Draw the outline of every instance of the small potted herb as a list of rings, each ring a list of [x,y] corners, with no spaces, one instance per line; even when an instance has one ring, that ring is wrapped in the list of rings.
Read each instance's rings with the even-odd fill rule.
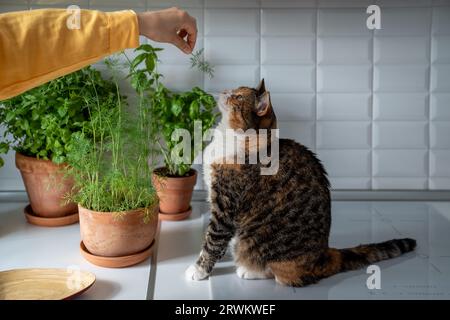
[[[158,61],[157,54],[158,49],[146,44],[137,49],[138,54],[133,61],[130,61],[130,75],[133,86],[140,96],[146,97],[151,107],[154,131],[159,133],[160,140],[156,141],[164,158],[164,166],[153,170],[152,180],[160,200],[160,219],[167,220],[179,220],[187,218],[191,212],[190,203],[198,172],[192,168],[192,163],[196,156],[204,149],[205,145],[202,138],[204,133],[213,126],[218,115],[214,110],[216,103],[214,97],[197,87],[187,92],[174,92],[168,89],[159,81],[162,75],[155,70]],[[212,76],[213,69],[206,63],[200,60],[201,51],[192,55],[191,64]],[[180,129],[187,135],[175,137],[173,132]],[[194,144],[195,130],[199,130],[199,140]],[[181,143],[188,144],[188,149],[180,148]],[[140,68],[142,61],[144,66]]]
[[[117,82],[119,65],[117,60],[110,59],[106,62],[114,76],[114,88],[106,99],[91,97],[87,103],[90,121],[83,124],[82,131],[76,134],[72,148],[68,154],[69,174],[74,182],[74,187],[68,199],[78,204],[80,219],[81,242],[80,247],[82,255],[90,262],[105,267],[123,267],[135,264],[148,258],[151,254],[158,221],[158,198],[151,184],[149,176],[152,170],[148,160],[153,156],[150,141],[154,140],[150,117],[150,108],[144,101],[139,100],[137,107],[128,103],[125,97],[120,94]]]
[[[89,120],[89,115],[85,100],[97,95],[101,96],[106,92],[110,90],[111,84],[103,80],[98,72],[89,67],[49,82],[11,99],[3,101],[0,105],[0,122],[6,129],[3,139],[0,143],[0,153],[5,153],[12,149],[16,151],[16,165],[21,173],[30,202],[25,211],[28,221],[39,225],[52,226],[70,224],[78,221],[77,207],[75,203],[64,204],[63,197],[72,187],[72,181],[65,176],[67,153],[71,149],[74,135],[82,130],[83,125]],[[0,158],[0,167],[3,162]]]

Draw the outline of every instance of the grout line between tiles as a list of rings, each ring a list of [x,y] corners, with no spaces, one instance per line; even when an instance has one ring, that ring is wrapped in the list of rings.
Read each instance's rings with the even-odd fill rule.
[[[431,87],[432,57],[433,27],[433,22],[434,10],[432,5],[430,9],[431,11],[430,23],[429,30],[429,37],[430,35],[429,44],[429,57],[428,82],[429,80],[428,87],[428,150],[427,148],[428,156],[428,168],[427,190],[431,190],[431,124],[432,126],[431,119]],[[430,229],[430,211],[428,208],[427,221],[427,231],[428,249],[429,251],[431,230]],[[440,270],[438,269],[430,262],[429,266],[432,266],[440,272]]]
[[[429,57],[428,82],[429,80],[428,87],[428,151],[427,149],[428,155],[428,170],[427,189],[430,190],[431,188],[431,127],[432,123],[431,118],[431,82],[432,76],[431,78],[432,66],[432,58],[433,50],[432,52],[433,36],[433,22],[434,10],[431,6],[431,15],[430,20],[429,37],[430,35],[429,44]]]
[[[371,82],[371,143],[370,154],[371,152],[370,161],[371,178],[370,189],[372,189],[373,190],[375,186],[374,181],[374,97],[375,75],[375,32],[376,31],[372,30],[371,45],[372,46],[371,51],[372,74],[371,75],[372,77]]]
[[[206,52],[205,44],[205,40],[206,36],[205,37],[206,31],[206,0],[203,0],[202,3],[202,30],[203,33],[202,36],[203,56],[203,60],[205,60]],[[204,91],[206,87],[206,78],[204,72],[201,72],[203,89]]]
[[[319,10],[318,6],[314,9],[316,10],[315,29],[315,100],[314,117],[315,121],[314,126],[314,152],[317,152],[318,144],[317,140],[318,132],[318,96],[319,98],[318,89],[318,37],[319,11]]]
[[[261,81],[262,77],[262,25],[263,15],[262,0],[260,0],[259,3],[259,53],[258,57],[259,61],[259,78],[257,82]]]

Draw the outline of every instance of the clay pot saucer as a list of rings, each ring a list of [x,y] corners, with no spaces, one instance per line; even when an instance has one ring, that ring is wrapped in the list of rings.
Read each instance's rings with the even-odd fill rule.
[[[24,209],[25,216],[28,222],[34,225],[48,227],[55,227],[68,225],[76,223],[79,221],[79,216],[78,212],[66,216],[60,217],[42,217],[35,215],[31,207],[31,205],[27,205]]]
[[[137,253],[130,255],[118,257],[108,257],[95,255],[89,252],[82,241],[80,243],[80,251],[83,257],[91,263],[98,266],[109,268],[121,268],[130,266],[135,265],[145,260],[150,257],[153,251],[155,240],[153,240],[151,244],[145,249]]]
[[[190,208],[186,211],[179,213],[170,214],[159,211],[159,218],[160,220],[169,221],[178,221],[186,219],[188,217],[189,217],[192,212],[192,207],[188,207]]]

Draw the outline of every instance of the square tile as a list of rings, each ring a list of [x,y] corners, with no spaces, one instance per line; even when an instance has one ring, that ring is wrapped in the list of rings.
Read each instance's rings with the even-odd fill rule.
[[[450,178],[441,178],[435,177],[429,179],[429,188],[432,190],[450,190]]]
[[[205,9],[205,35],[210,36],[255,36],[259,35],[259,10],[255,9]]]
[[[316,6],[316,0],[304,0],[300,1],[296,0],[261,0],[261,7],[264,8],[285,8],[283,7],[291,8],[302,7],[311,8],[315,8]]]
[[[424,149],[428,147],[428,123],[423,121],[377,121],[373,123],[374,129],[374,148],[379,149]]]
[[[431,119],[434,120],[450,120],[450,93],[435,93],[431,94],[431,102],[430,100],[431,106],[431,111],[430,109],[431,115]]]
[[[370,64],[372,61],[372,39],[368,37],[354,37],[318,37],[318,64],[348,64],[352,65],[357,64]]]
[[[427,66],[403,65],[405,66],[397,65],[376,65],[374,71],[374,90],[378,92],[423,92],[428,91],[429,70]]]
[[[102,0],[90,0],[90,6],[101,6],[122,7],[136,8],[135,7],[145,8],[146,4],[146,0],[131,0],[127,1],[121,0],[110,0],[106,1]],[[47,2],[57,2],[52,0],[47,0],[49,1],[44,1]],[[42,3],[42,0],[37,1]]]
[[[450,178],[450,150],[430,150],[430,177],[446,177]]]
[[[404,7],[423,6],[427,6],[431,5],[432,1],[433,0],[375,0],[374,2],[382,8],[385,7]]]
[[[330,244],[331,247],[345,248],[354,247],[362,243],[371,243],[371,231],[372,225],[371,221],[365,221],[342,219],[337,218],[333,221],[333,225],[331,229],[332,235],[332,240]]]
[[[159,70],[164,76],[162,79],[162,81],[168,88],[173,90],[180,91],[189,90],[196,86],[202,86],[202,76],[201,72],[195,69],[191,69],[189,65],[160,65]]]
[[[0,13],[5,13],[17,11],[24,11],[29,10],[29,6],[25,4],[0,4]]]
[[[418,221],[427,222],[429,214],[429,207],[426,203],[420,202],[408,202],[404,201],[394,202],[384,201],[382,202],[375,202],[372,206],[374,210],[386,220],[391,221]]]
[[[277,120],[282,121],[292,121],[299,120],[297,121],[315,120],[315,95],[313,94],[279,93],[271,93],[270,96],[272,105],[276,114]]]
[[[428,120],[428,94],[424,93],[376,93],[374,96],[374,120]]]
[[[301,92],[314,92],[315,86],[315,70],[314,66],[302,65],[285,66],[281,65],[265,65],[261,67],[261,77],[265,79],[266,88],[272,92],[284,92],[288,93]]]
[[[261,26],[261,33],[265,36],[300,36],[315,35],[316,11],[307,9],[262,9]]]
[[[449,6],[449,0],[432,0],[432,2],[433,6],[437,7],[438,6]]]
[[[261,64],[315,64],[316,46],[315,41],[315,37],[263,37],[261,40]]]
[[[28,5],[29,0],[3,0],[2,2],[2,6],[3,4],[6,5],[11,5],[9,4],[16,5]]]
[[[353,93],[349,94],[345,93],[322,93],[317,95],[317,120],[371,120],[371,95],[364,93]]]
[[[346,220],[365,221],[372,221],[373,209],[373,204],[369,202],[357,201],[332,201],[332,216],[341,219],[344,221]]]
[[[286,138],[293,139],[300,144],[304,145],[312,150],[315,150],[315,125],[313,121],[294,121],[296,122],[291,121],[287,122],[288,121],[279,121],[278,126],[280,129],[280,138]]]
[[[341,177],[334,177],[330,176],[329,179],[331,185],[331,189],[334,190],[367,190],[371,189],[371,177],[347,177],[349,178]]]
[[[317,151],[319,159],[323,162],[328,174],[333,177],[341,177],[345,178],[350,177],[369,177],[371,173],[370,164],[370,150],[338,150],[318,149]]]
[[[322,149],[365,149],[370,148],[371,141],[370,122],[356,121],[317,121],[317,148]]]
[[[429,46],[430,40],[429,36],[412,37],[374,37],[374,62],[381,64],[425,64],[429,63],[430,57],[430,50]]]
[[[375,30],[375,36],[424,36],[430,34],[431,18],[431,8],[418,8],[407,7],[403,8],[383,8],[381,12],[381,29]]]
[[[350,36],[355,36],[362,35],[371,36],[372,31],[368,29],[366,25],[367,15],[365,10],[349,8],[335,8],[331,9],[319,9],[318,14],[318,23],[317,21],[318,28],[317,32],[319,36],[341,36],[345,35]]]
[[[450,8],[447,3],[447,7],[437,7],[433,8],[433,21],[432,30],[433,34],[446,35],[450,35]]]
[[[225,64],[259,64],[259,38],[253,37],[205,37],[205,59],[214,65]]]
[[[190,55],[186,55],[175,46],[171,44],[167,43],[162,43],[156,42],[149,40],[145,40],[155,48],[162,48],[163,51],[158,52],[158,57],[160,61],[161,65],[170,64],[186,65],[190,65]],[[203,48],[203,39],[198,36],[194,50],[197,51]],[[142,40],[140,44],[144,43]],[[144,38],[146,37],[141,37]]]
[[[229,0],[225,1],[219,0],[206,0],[204,1],[205,5],[205,8],[242,8],[259,8],[259,1],[255,0]]]
[[[437,35],[432,37],[432,62],[435,63],[445,63],[449,64],[450,62],[450,36],[441,36]]]
[[[373,150],[373,173],[374,177],[393,177],[397,178],[406,177],[426,177],[428,173],[428,154],[427,150]]]
[[[163,8],[178,7],[182,9],[191,8],[202,8],[203,4],[203,0],[147,0],[147,3],[148,7],[156,7]]]
[[[318,6],[328,8],[326,7],[339,8],[345,8],[349,7],[352,8],[359,7],[363,7],[367,8],[373,1],[374,0],[318,0]]]
[[[259,66],[231,65],[216,65],[215,68],[214,77],[211,79],[205,76],[205,87],[207,91],[217,92],[221,92],[226,89],[234,89],[241,86],[245,86],[254,87],[258,84],[259,80]]]
[[[430,135],[431,133],[430,141],[431,145],[430,146],[431,148],[444,149],[450,149],[450,121],[432,121],[431,124],[431,130]]]
[[[49,7],[54,6],[66,5],[67,8],[70,5],[76,5],[80,6],[80,8],[84,9],[88,8],[88,0],[72,0],[74,1],[68,0],[30,0],[29,2],[31,7],[35,7],[36,5],[49,6]],[[143,1],[145,6],[145,0],[137,0],[139,1],[134,1],[133,5],[138,6],[142,6]],[[116,5],[121,2],[123,3],[123,1],[117,0],[116,1],[112,0],[112,5]],[[25,3],[28,1],[16,1],[16,3],[25,2]]]
[[[348,93],[369,92],[371,91],[372,77],[370,66],[331,66],[319,65],[317,72],[317,88],[318,92],[344,92]]]
[[[432,68],[431,69],[431,90],[435,92],[446,92],[446,93],[450,92],[450,64],[433,64]]]
[[[414,178],[409,177],[405,178],[406,177],[374,177],[372,180],[372,189],[375,190],[422,190],[427,189],[428,183],[428,179],[425,177],[412,177]]]

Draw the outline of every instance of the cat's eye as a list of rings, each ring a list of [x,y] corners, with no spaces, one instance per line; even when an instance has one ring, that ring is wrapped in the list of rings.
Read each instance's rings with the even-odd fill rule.
[[[242,101],[243,99],[242,95],[237,95],[236,98],[238,101]]]

